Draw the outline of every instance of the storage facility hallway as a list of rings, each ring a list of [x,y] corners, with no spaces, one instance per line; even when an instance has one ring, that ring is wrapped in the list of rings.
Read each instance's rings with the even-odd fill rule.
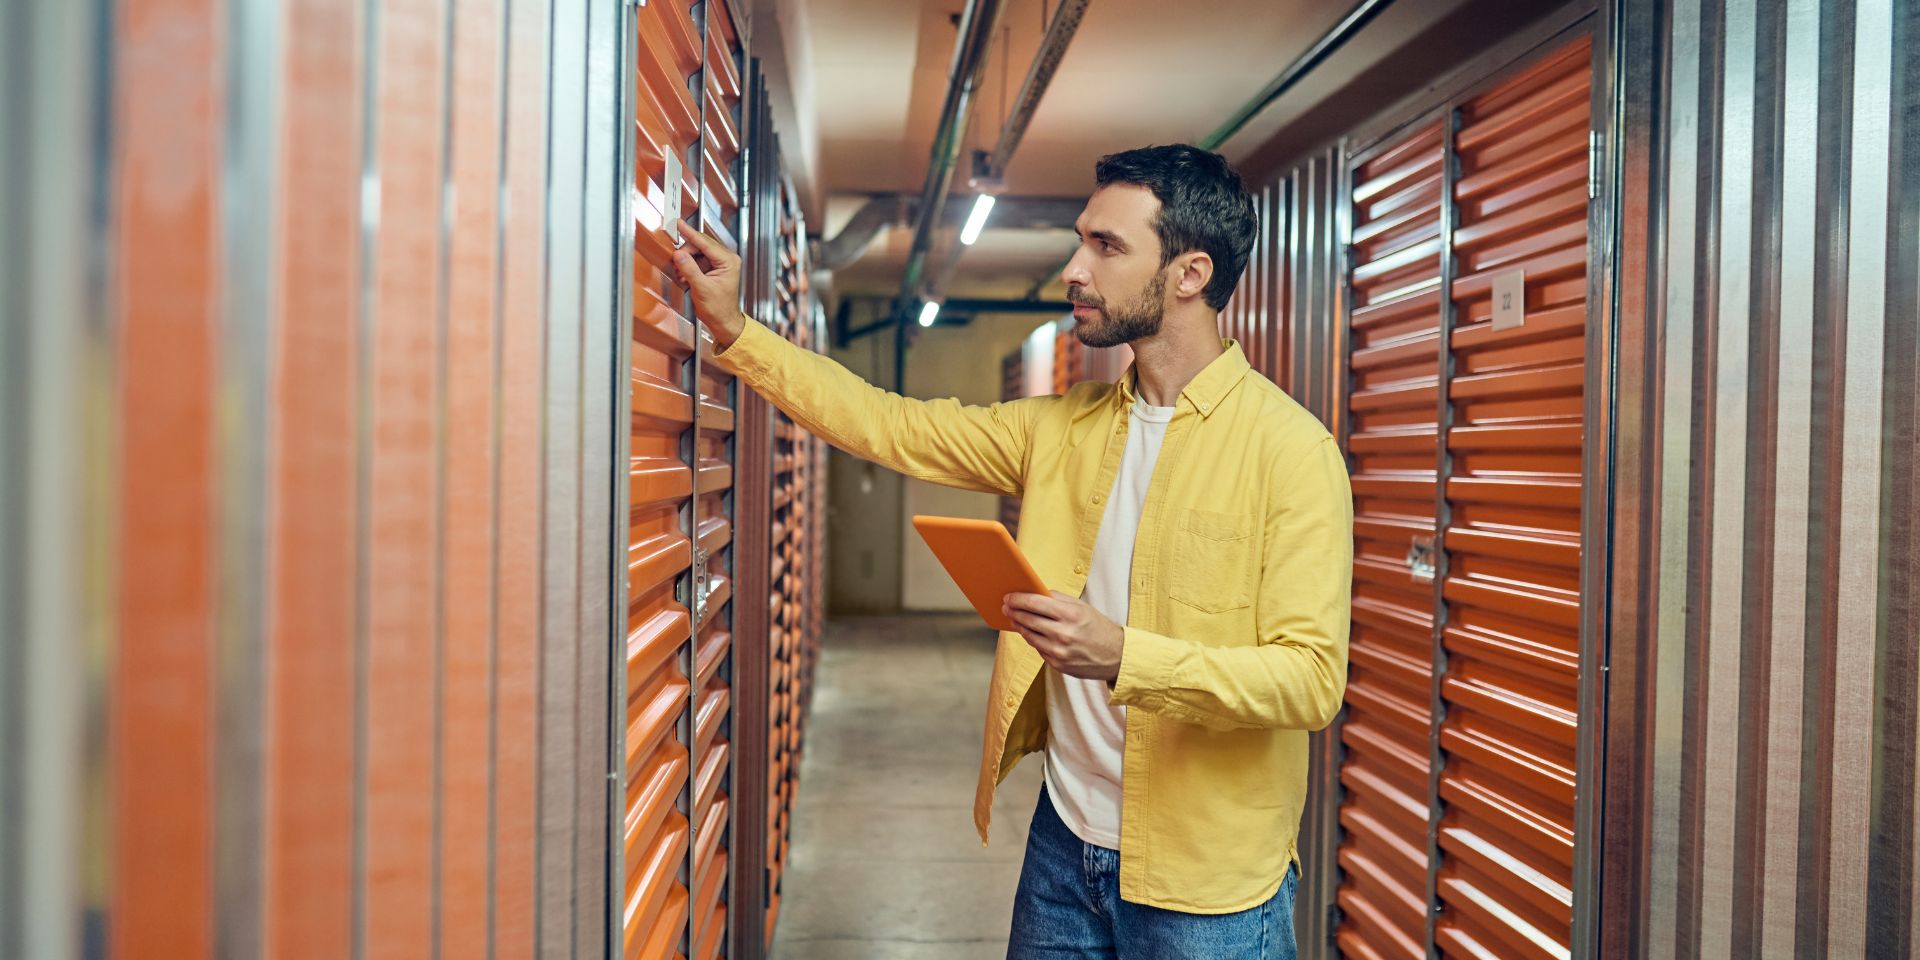
[[[973,831],[971,801],[994,635],[968,615],[922,614],[847,618],[829,623],[793,826],[795,838],[787,881],[793,891],[775,936],[772,955],[787,960],[887,957],[905,960],[966,960],[1003,958],[1023,846],[1040,782],[1040,764],[1027,762],[1005,783],[995,811],[992,844],[983,848]]]
[[[1920,960],[1920,0],[9,0],[0,6],[0,960]]]

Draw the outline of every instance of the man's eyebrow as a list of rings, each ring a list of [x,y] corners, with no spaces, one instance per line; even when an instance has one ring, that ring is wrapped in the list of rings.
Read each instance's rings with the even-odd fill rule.
[[[1106,230],[1097,229],[1083,235],[1083,239],[1090,238],[1103,241],[1111,245],[1124,250],[1129,247],[1118,235]]]

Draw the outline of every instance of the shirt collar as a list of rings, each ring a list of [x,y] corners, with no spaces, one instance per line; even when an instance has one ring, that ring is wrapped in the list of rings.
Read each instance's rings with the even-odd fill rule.
[[[1209,418],[1220,406],[1225,397],[1239,384],[1250,368],[1243,351],[1235,340],[1222,339],[1224,352],[1200,371],[1183,389],[1181,394],[1203,418]],[[1134,365],[1130,365],[1125,374],[1120,378],[1115,398],[1125,408],[1130,408],[1138,398],[1136,382],[1138,376]]]

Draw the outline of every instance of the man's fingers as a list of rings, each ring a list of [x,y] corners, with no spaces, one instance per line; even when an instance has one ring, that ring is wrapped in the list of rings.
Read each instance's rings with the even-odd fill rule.
[[[1007,602],[1014,609],[1024,611],[1053,620],[1066,620],[1071,616],[1075,608],[1075,600],[1062,594],[1065,600],[1029,593],[1016,593],[1008,595]]]
[[[1051,639],[1050,621],[1022,611],[1018,609],[1009,610],[1009,617],[1016,626],[1020,628],[1023,634],[1031,633]]]
[[[1057,669],[1061,659],[1061,651],[1058,644],[1045,636],[1023,629],[1019,631],[1024,639],[1043,659],[1048,665],[1053,666]]]
[[[692,230],[682,221],[676,219],[673,223],[673,229],[690,246],[706,257],[709,262],[717,266],[724,263],[724,259],[729,253],[717,240],[701,231]]]

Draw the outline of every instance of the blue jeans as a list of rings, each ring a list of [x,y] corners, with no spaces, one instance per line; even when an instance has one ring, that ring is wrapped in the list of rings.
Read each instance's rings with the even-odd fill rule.
[[[1263,905],[1242,912],[1222,915],[1187,914],[1123,901],[1119,894],[1117,851],[1081,842],[1059,817],[1047,792],[1043,788],[1033,820],[1014,909],[1007,960],[1079,960],[1086,957],[1137,960],[1296,960],[1293,914],[1297,875],[1291,867],[1276,894]]]

